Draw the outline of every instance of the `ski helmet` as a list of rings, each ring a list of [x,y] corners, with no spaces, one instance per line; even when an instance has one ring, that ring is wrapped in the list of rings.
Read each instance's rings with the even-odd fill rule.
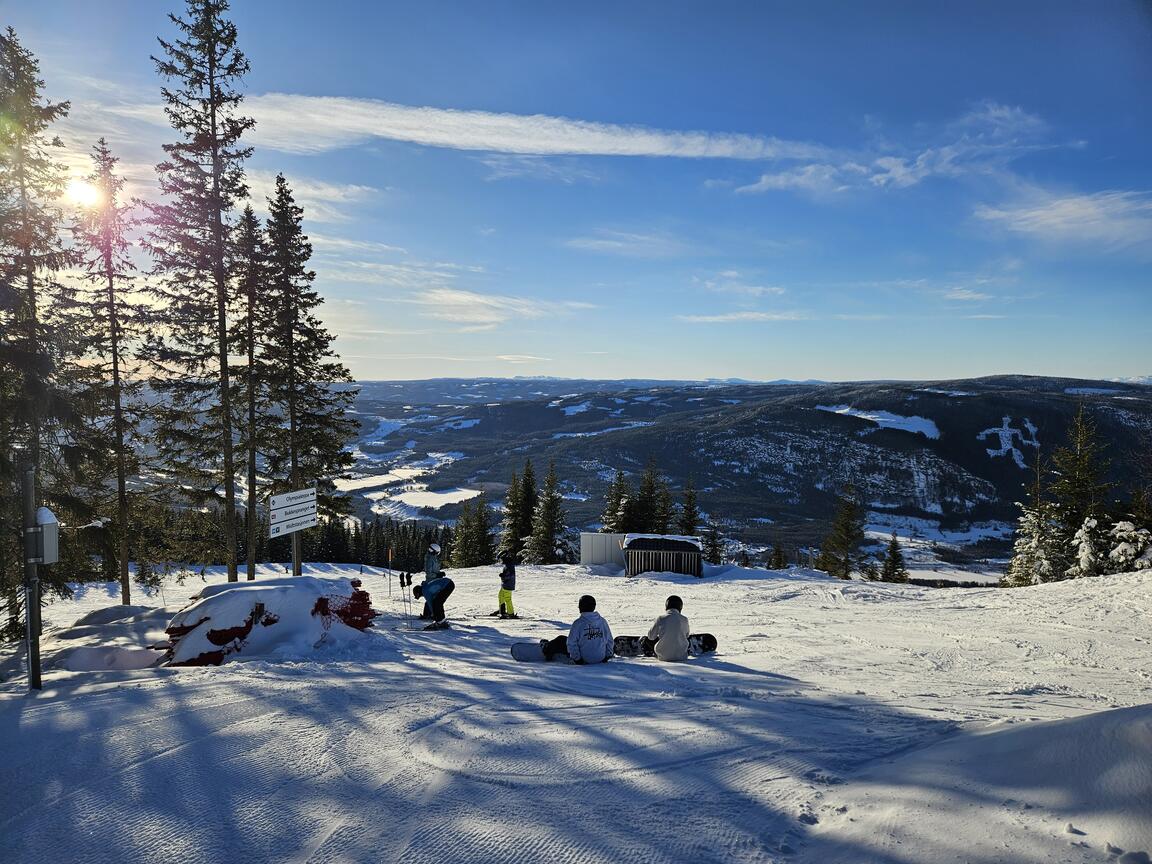
[[[438,554],[441,552],[441,548],[439,544],[435,543],[431,543],[429,548],[432,553]]]

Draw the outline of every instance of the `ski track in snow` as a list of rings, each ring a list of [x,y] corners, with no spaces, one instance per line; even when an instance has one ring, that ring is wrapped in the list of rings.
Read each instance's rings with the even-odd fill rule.
[[[957,830],[942,822],[954,808],[939,768],[979,730],[1036,728],[1025,721],[1110,717],[1102,709],[1152,702],[1152,670],[1146,624],[1152,605],[1152,574],[1018,589],[937,590],[731,569],[710,579],[650,574],[633,579],[595,576],[580,566],[522,567],[515,605],[535,621],[467,618],[491,610],[498,584],[496,567],[452,572],[459,586],[448,605],[454,628],[438,633],[402,630],[404,606],[381,572],[366,567],[365,584],[384,617],[354,648],[285,660],[250,659],[217,668],[71,673],[48,667],[42,694],[25,696],[20,679],[0,686],[0,861],[17,863],[110,862],[539,862],[864,862],[1105,860],[1102,815],[1063,812],[1056,792],[1024,787],[1006,803],[975,798],[981,769],[971,768]],[[590,589],[617,634],[643,632],[668,593],[679,593],[694,629],[718,635],[720,651],[682,665],[623,659],[592,667],[516,664],[507,654],[511,641],[554,634],[574,617],[574,598]],[[95,589],[76,602],[48,606],[45,621],[60,628],[109,601]],[[1131,850],[1152,849],[1152,827],[1115,822],[1108,840]],[[73,639],[45,637],[45,654],[101,636],[91,624]],[[1086,825],[1088,847],[1070,847],[1064,824]],[[350,575],[338,565],[316,565],[316,575]],[[168,599],[192,593],[191,586],[166,588]]]

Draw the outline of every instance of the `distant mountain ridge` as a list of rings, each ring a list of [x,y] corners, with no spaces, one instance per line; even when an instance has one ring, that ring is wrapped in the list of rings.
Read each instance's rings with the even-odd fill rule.
[[[405,382],[363,382],[356,406],[363,418],[359,468],[370,475],[417,463],[437,466],[420,477],[429,489],[484,489],[498,500],[511,474],[529,457],[540,469],[553,459],[566,489],[572,522],[582,525],[597,522],[607,480],[618,467],[636,476],[651,455],[677,489],[691,477],[700,491],[702,509],[725,520],[730,531],[764,536],[774,524],[823,520],[831,511],[835,496],[853,488],[872,509],[955,522],[1011,518],[1038,454],[1049,455],[1059,444],[1078,405],[1086,405],[1108,444],[1116,482],[1124,483],[1123,461],[1152,430],[1152,388],[1138,383],[1014,375],[970,379],[908,382],[790,383],[653,382],[641,380],[463,379]],[[386,486],[360,504],[364,514],[371,503],[384,513],[391,497]],[[421,515],[451,519],[454,504]]]

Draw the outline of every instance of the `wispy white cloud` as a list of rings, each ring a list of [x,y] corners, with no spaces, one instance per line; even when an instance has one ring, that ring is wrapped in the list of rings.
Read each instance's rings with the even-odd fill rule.
[[[874,122],[873,152],[838,161],[818,160],[783,171],[764,173],[753,183],[737,187],[739,193],[760,193],[790,190],[817,196],[829,196],[858,189],[879,188],[899,189],[914,186],[932,178],[957,178],[965,176],[1003,174],[1011,162],[1037,150],[1078,144],[1058,144],[1046,139],[1050,130],[1043,119],[1019,107],[984,101],[954,121],[939,128],[918,146],[895,142],[891,137],[877,135]]]
[[[543,357],[534,355],[512,354],[496,355],[496,359],[513,364],[521,364],[541,362],[549,362],[552,358]]]
[[[296,203],[304,208],[306,220],[310,222],[327,223],[349,222],[353,217],[349,210],[357,205],[379,200],[386,192],[368,185],[332,183],[314,178],[288,175],[287,179]],[[245,173],[253,209],[263,213],[267,213],[267,199],[275,194],[276,171],[250,170]]]
[[[815,159],[825,157],[830,149],[819,145],[764,136],[721,132],[664,130],[644,126],[604,123],[540,114],[529,115],[402,105],[373,99],[270,93],[246,97],[242,109],[258,123],[249,137],[259,146],[291,153],[318,153],[358,145],[378,138],[453,149],[545,156],[631,156],[734,159],[740,160]],[[166,121],[158,102],[119,102],[107,108],[119,117],[166,126]]]
[[[1018,203],[996,206],[983,205],[976,208],[975,216],[1012,232],[1051,244],[1111,251],[1138,249],[1148,255],[1152,241],[1152,193],[1143,191],[1113,190],[1087,194],[1056,194],[1033,188]]]
[[[598,229],[590,235],[572,238],[563,241],[564,245],[571,248],[590,252],[641,258],[667,258],[680,256],[693,252],[693,247],[686,242],[664,233],[642,233],[628,232],[605,229]]]
[[[777,321],[790,321],[807,320],[811,317],[805,313],[795,312],[740,311],[736,312],[708,315],[679,315],[677,319],[690,323],[708,324],[713,323],[768,322]]]
[[[980,302],[992,299],[992,295],[969,288],[965,287],[957,287],[946,290],[943,294],[944,298],[951,301],[974,302]]]
[[[767,296],[778,296],[786,293],[786,289],[780,286],[759,284],[749,281],[741,271],[731,270],[724,270],[710,278],[697,278],[693,280],[709,292],[734,295],[750,298],[757,298]]]
[[[408,251],[401,247],[374,241],[363,241],[333,236],[310,234],[309,239],[315,251],[319,253],[330,253],[336,255],[342,255],[347,253],[360,254],[405,255]]]
[[[421,314],[426,317],[465,325],[477,330],[492,329],[509,321],[521,319],[540,319],[564,316],[579,310],[595,308],[593,304],[576,301],[548,301],[532,298],[481,293],[455,288],[442,287],[432,288],[403,298],[403,302],[415,304],[421,307]]]
[[[525,179],[558,182],[566,185],[595,182],[601,177],[586,166],[569,159],[531,155],[495,153],[478,158],[479,162],[487,167],[490,172],[485,179],[491,181],[514,179]]]

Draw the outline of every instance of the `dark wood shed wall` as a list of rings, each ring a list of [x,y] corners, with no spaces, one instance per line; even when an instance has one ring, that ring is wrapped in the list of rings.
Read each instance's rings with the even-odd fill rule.
[[[686,551],[648,550],[627,548],[625,554],[628,575],[632,576],[647,572],[671,572],[700,577],[702,573],[703,556],[701,550]]]

